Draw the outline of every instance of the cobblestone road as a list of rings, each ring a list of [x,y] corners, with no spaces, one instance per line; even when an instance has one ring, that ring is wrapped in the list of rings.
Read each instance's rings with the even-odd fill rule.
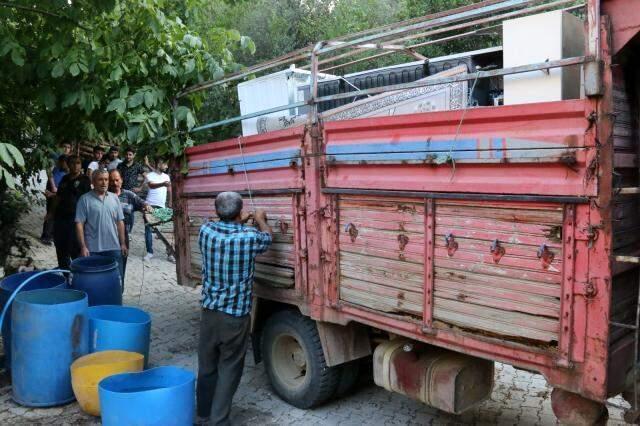
[[[245,372],[234,403],[233,420],[236,425],[425,425],[491,424],[518,425],[547,425],[556,424],[550,405],[550,390],[542,376],[516,370],[509,366],[496,364],[496,384],[491,399],[463,416],[451,416],[402,396],[388,392],[366,380],[350,396],[313,410],[301,410],[290,406],[279,399],[270,388],[261,364],[256,366],[248,355]],[[137,215],[126,279],[125,304],[137,306],[150,312],[153,318],[150,364],[154,366],[163,365],[177,365],[196,371],[196,358],[199,290],[177,286],[174,265],[159,257],[145,263],[141,260],[144,250],[141,220]],[[0,424],[100,424],[99,419],[82,413],[76,403],[50,409],[30,409],[19,406],[12,401],[9,380],[4,373],[0,378]],[[32,238],[32,254],[39,268],[55,266],[55,253],[52,247],[43,246],[34,237],[38,236],[41,225],[41,213],[31,214],[22,221],[22,235]],[[609,401],[610,425],[622,425],[622,410],[616,407],[625,403],[619,398]]]

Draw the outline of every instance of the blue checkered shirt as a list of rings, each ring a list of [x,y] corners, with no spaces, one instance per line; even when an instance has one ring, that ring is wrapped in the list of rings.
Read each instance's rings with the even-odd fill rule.
[[[207,222],[201,226],[199,234],[199,245],[202,256],[202,272],[203,276],[202,303],[203,307],[211,310],[220,311],[233,316],[243,316],[249,314],[251,307],[252,290],[255,268],[255,257],[268,249],[272,242],[271,235],[251,227],[235,223],[219,222]]]

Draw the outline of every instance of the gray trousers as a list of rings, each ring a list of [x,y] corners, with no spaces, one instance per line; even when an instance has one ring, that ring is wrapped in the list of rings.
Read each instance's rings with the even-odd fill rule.
[[[198,358],[197,401],[197,414],[201,417],[211,417],[211,425],[230,425],[229,417],[233,398],[239,384],[244,365],[245,354],[248,346],[250,331],[250,316],[236,317],[221,312],[203,309],[201,316]]]

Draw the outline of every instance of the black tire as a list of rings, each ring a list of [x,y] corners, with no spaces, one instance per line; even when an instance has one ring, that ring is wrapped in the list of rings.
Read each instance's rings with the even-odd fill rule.
[[[352,361],[339,365],[340,372],[337,387],[335,393],[335,398],[341,398],[349,395],[358,382],[361,369],[361,359],[357,359]]]
[[[275,391],[283,400],[296,407],[304,409],[313,407],[325,402],[335,394],[340,372],[338,368],[327,367],[315,322],[293,311],[281,311],[268,318],[263,330],[261,350],[266,372]]]

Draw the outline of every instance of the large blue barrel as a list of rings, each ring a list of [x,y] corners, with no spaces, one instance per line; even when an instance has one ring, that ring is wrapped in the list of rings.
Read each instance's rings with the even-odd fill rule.
[[[142,426],[191,426],[194,420],[195,377],[192,372],[180,368],[168,366],[155,368],[141,372],[117,374],[103,379],[99,384],[99,396],[103,426],[133,425]]]
[[[89,325],[90,352],[95,352],[107,350],[121,350],[140,353],[145,356],[145,368],[148,362],[150,339],[151,318],[148,313],[136,307],[111,305],[89,307],[87,314]]]
[[[11,295],[25,280],[42,271],[31,271],[29,272],[17,273],[4,278],[0,283],[0,311],[4,306]],[[65,277],[59,273],[48,273],[34,278],[21,289],[20,292],[40,289],[55,288],[65,288],[67,284]],[[2,325],[2,332],[4,352],[5,357],[4,362],[4,367],[10,370],[11,362],[11,307],[9,307]]]
[[[87,295],[83,292],[66,289],[46,289],[23,292],[17,295],[13,303],[12,312],[12,378],[13,398],[18,404],[34,407],[43,407],[59,405],[75,400],[71,384],[70,366],[74,360],[88,353],[88,337],[86,313],[88,306]]]
[[[120,275],[117,262],[113,258],[102,256],[89,256],[75,259],[71,263],[70,269],[72,273],[71,282],[72,288],[86,292],[88,296],[89,306],[104,305],[122,305],[122,297]]]

